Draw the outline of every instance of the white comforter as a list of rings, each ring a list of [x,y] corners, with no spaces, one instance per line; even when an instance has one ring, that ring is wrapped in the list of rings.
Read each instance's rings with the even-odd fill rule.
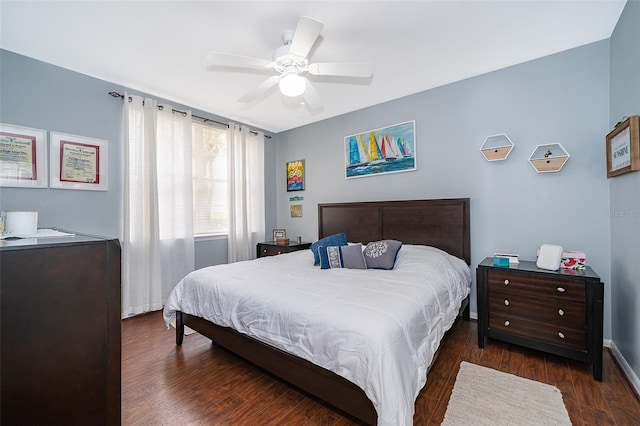
[[[462,301],[469,293],[471,280],[469,267],[461,260],[432,247],[403,245],[399,252],[394,270],[321,269],[313,266],[313,254],[308,250],[250,261],[204,268],[193,272],[179,282],[170,295],[164,309],[164,319],[167,325],[174,320],[176,311],[198,316],[222,326],[227,326],[328,369],[360,386],[374,405],[378,414],[378,425],[412,425],[415,401],[426,380],[426,372],[445,332],[452,326]]]

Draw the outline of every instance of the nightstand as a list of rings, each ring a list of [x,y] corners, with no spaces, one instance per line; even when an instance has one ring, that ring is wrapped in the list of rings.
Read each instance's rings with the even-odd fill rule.
[[[302,242],[302,243],[291,242],[290,244],[286,245],[279,245],[272,241],[267,242],[262,242],[257,244],[257,258],[271,256],[292,252],[300,250],[309,249],[311,245],[311,243]]]
[[[478,345],[482,348],[487,337],[593,364],[593,378],[602,382],[603,320],[603,300],[604,286],[597,274],[589,267],[581,270],[561,269],[554,271],[539,269],[534,261],[522,261],[518,264],[507,267],[493,266],[492,257],[487,257],[477,266]]]

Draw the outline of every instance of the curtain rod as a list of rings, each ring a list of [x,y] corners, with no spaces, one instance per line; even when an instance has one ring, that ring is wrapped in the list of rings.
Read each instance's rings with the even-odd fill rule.
[[[192,118],[200,119],[204,123],[211,122],[225,126],[228,128],[229,127],[228,123],[223,123],[218,121],[203,117],[198,116],[192,114]],[[113,97],[121,98],[124,99],[124,95],[114,91],[107,93]],[[172,112],[181,114],[186,115],[187,112],[174,109],[172,109]],[[256,135],[259,133],[251,130],[250,129],[250,133]],[[264,135],[265,138],[271,139],[271,135]],[[132,98],[129,98],[129,102],[131,102]]]

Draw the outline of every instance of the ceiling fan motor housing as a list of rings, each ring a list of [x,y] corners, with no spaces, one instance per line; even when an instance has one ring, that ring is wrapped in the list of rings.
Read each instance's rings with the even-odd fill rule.
[[[277,48],[272,55],[273,62],[275,63],[274,69],[281,73],[286,72],[295,72],[300,73],[308,70],[308,60],[303,57],[291,54],[289,54],[289,45],[285,44]]]

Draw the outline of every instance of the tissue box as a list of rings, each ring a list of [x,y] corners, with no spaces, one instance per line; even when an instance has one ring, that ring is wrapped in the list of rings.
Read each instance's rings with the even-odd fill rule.
[[[584,252],[574,251],[563,251],[560,266],[561,268],[572,269],[584,269],[586,265],[586,256]]]

